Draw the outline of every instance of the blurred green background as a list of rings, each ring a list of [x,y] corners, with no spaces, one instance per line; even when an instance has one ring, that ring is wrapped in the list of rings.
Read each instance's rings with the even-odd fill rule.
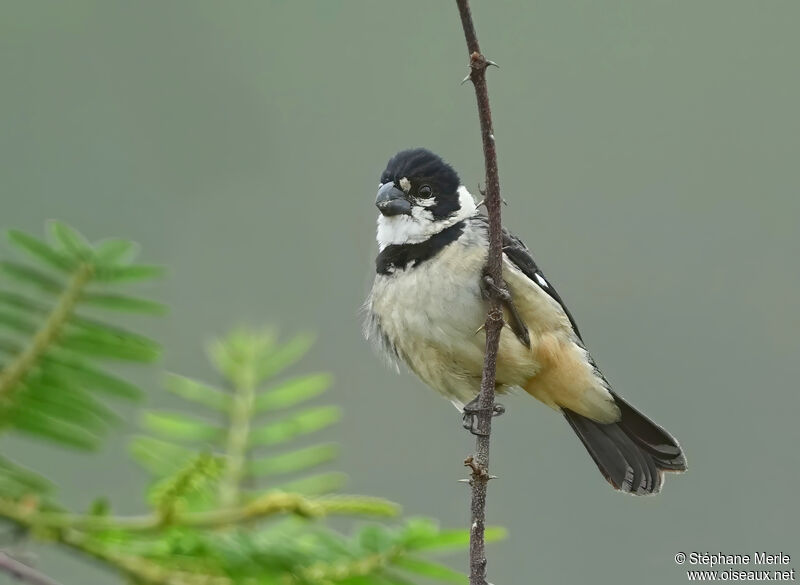
[[[797,515],[800,297],[799,164],[800,142],[800,4],[794,1],[547,1],[473,2],[482,48],[503,68],[489,72],[507,226],[524,239],[570,306],[596,359],[619,391],[679,437],[688,454],[689,474],[670,478],[659,498],[634,499],[612,493],[562,418],[524,396],[505,399],[508,412],[496,425],[488,515],[491,523],[508,527],[511,539],[490,548],[489,575],[493,583],[682,583],[686,576],[672,561],[676,551],[744,552],[782,550],[800,561]],[[317,330],[320,341],[299,370],[329,370],[337,379],[330,397],[345,406],[345,422],[329,434],[344,445],[339,467],[351,474],[349,491],[390,497],[410,512],[435,516],[451,528],[468,524],[468,490],[457,482],[473,444],[452,407],[407,373],[399,377],[384,367],[361,338],[359,308],[372,279],[375,186],[386,159],[400,148],[425,145],[449,159],[474,193],[483,173],[473,90],[458,83],[467,71],[465,46],[454,2],[286,1],[1,2],[0,37],[0,225],[41,233],[45,218],[62,218],[93,238],[122,235],[142,242],[145,261],[168,264],[171,276],[152,293],[172,306],[171,314],[146,330],[166,345],[163,368],[199,377],[212,375],[201,352],[203,341],[237,323],[274,323],[284,331]],[[118,512],[140,511],[146,477],[125,457],[125,436],[137,428],[135,416],[99,457],[69,454],[16,438],[3,440],[4,452],[58,478],[68,503],[84,508],[96,494],[112,494]],[[42,550],[41,567],[67,584],[117,584],[117,578],[71,557]],[[138,379],[151,390],[149,405],[170,406],[155,369]],[[466,569],[465,553],[451,564]]]

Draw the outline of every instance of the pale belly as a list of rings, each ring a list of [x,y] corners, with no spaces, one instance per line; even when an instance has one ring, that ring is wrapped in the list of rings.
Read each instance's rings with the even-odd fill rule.
[[[379,323],[380,332],[395,349],[400,357],[422,380],[454,402],[464,404],[476,396],[480,387],[486,336],[481,328],[486,318],[487,304],[481,294],[480,277],[485,261],[485,251],[477,247],[467,248],[456,243],[446,248],[435,257],[412,269],[377,278],[371,298],[371,313],[380,316]],[[538,367],[532,351],[520,342],[509,328],[504,328],[501,337],[497,374],[498,390],[522,384],[536,373]]]

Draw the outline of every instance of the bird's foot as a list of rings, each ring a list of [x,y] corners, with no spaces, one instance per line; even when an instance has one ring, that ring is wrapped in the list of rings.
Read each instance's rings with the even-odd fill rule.
[[[489,274],[484,273],[482,279],[481,283],[484,296],[488,297],[489,289],[504,303],[513,303],[512,297],[509,291],[503,286],[497,284]]]
[[[490,275],[484,273],[481,282],[481,287],[484,298],[488,298],[490,289],[496,295],[508,312],[509,318],[509,324],[512,330],[520,342],[530,349],[530,337],[528,329],[518,310],[511,294],[508,289],[503,286],[498,285]]]
[[[483,411],[478,405],[479,397],[477,397],[465,405],[464,406],[462,412],[463,427],[475,436],[486,436],[487,434],[478,430],[477,425],[477,415]],[[505,413],[505,407],[499,403],[494,403],[492,411],[492,417],[500,416]]]

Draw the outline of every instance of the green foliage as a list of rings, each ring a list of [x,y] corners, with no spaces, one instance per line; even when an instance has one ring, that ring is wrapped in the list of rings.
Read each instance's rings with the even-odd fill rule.
[[[104,393],[128,399],[138,398],[141,393],[135,386],[105,371],[101,362],[111,360],[148,363],[157,359],[160,352],[158,344],[144,336],[131,332],[109,321],[87,316],[92,304],[112,310],[163,309],[160,304],[108,291],[134,280],[149,280],[161,274],[161,267],[133,264],[135,245],[121,239],[90,244],[81,234],[64,224],[56,221],[49,223],[49,239],[45,241],[24,232],[13,230],[8,232],[9,242],[28,257],[28,261],[0,260],[0,427],[4,430],[13,429],[79,449],[93,449],[99,446],[115,416],[98,395]]]
[[[469,531],[442,531],[432,520],[385,521],[399,513],[397,505],[379,498],[335,494],[344,483],[344,474],[316,469],[336,459],[338,446],[328,442],[309,442],[317,432],[331,427],[342,416],[337,406],[310,404],[330,386],[329,375],[315,374],[278,378],[307,352],[312,338],[302,334],[280,344],[274,332],[241,328],[209,346],[209,356],[224,382],[219,387],[175,374],[166,377],[166,388],[186,403],[186,412],[143,411],[142,423],[147,433],[131,441],[130,453],[152,477],[144,515],[113,516],[108,498],[100,496],[85,515],[65,512],[54,496],[54,486],[36,473],[0,456],[0,517],[31,537],[85,554],[115,570],[135,585],[408,585],[417,581],[467,584],[467,577],[429,559],[428,555],[468,546]],[[105,369],[105,360],[151,362],[159,355],[156,343],[87,311],[162,313],[163,305],[115,289],[161,275],[161,267],[133,263],[138,246],[126,240],[112,239],[92,244],[70,227],[53,221],[47,242],[16,230],[9,233],[11,244],[27,253],[32,262],[0,261],[0,272],[10,284],[0,290],[0,429],[26,432],[62,445],[86,449],[98,448],[116,415],[104,400],[109,396],[131,400],[142,394],[137,387]],[[353,526],[348,535],[325,525],[324,517],[371,518],[372,522]],[[488,540],[503,537],[502,530],[488,529]]]
[[[173,373],[166,378],[166,386],[169,391],[207,412],[202,418],[181,412],[150,411],[144,414],[142,424],[151,435],[138,437],[132,442],[131,451],[135,459],[157,479],[172,474],[189,457],[193,457],[203,450],[209,450],[224,459],[225,465],[218,487],[220,505],[231,506],[262,493],[261,484],[266,479],[273,481],[265,489],[283,488],[273,480],[287,474],[303,473],[333,460],[338,454],[338,446],[328,443],[291,448],[290,444],[331,426],[341,418],[340,410],[334,406],[306,406],[307,402],[323,393],[330,384],[330,376],[323,374],[301,375],[273,382],[275,377],[300,359],[310,347],[312,340],[309,335],[299,335],[281,344],[273,331],[256,331],[242,328],[210,344],[208,351],[209,358],[225,382],[223,389]],[[327,493],[340,487],[341,474],[326,473],[294,482],[293,489],[309,494]],[[275,453],[264,448],[280,449]]]
[[[157,566],[163,571],[174,574],[193,575],[199,566],[204,574],[216,577],[220,584],[246,584],[347,585],[409,585],[419,578],[429,582],[468,584],[467,577],[439,563],[422,556],[446,552],[451,546],[451,533],[441,531],[434,522],[424,519],[411,519],[397,526],[370,524],[361,527],[349,538],[333,530],[298,519],[290,519],[265,529],[214,531],[188,534],[185,530],[167,529],[161,540],[145,542],[115,535],[115,548],[136,552],[140,566]],[[489,530],[487,540],[495,540],[504,536],[501,530]],[[467,542],[469,533],[460,530],[462,544]],[[98,548],[106,545],[97,543]]]
[[[35,497],[40,500],[49,498],[53,488],[52,483],[38,474],[3,457],[0,457],[0,493],[16,499]]]
[[[118,417],[106,403],[104,395],[129,400],[138,399],[143,393],[136,386],[106,371],[103,363],[110,360],[146,363],[157,359],[161,350],[154,341],[116,325],[111,314],[98,317],[89,313],[98,298],[123,296],[115,290],[133,280],[149,280],[161,274],[162,268],[134,263],[136,245],[123,239],[90,244],[81,234],[61,222],[50,222],[48,241],[17,230],[8,231],[8,241],[20,254],[20,259],[0,260],[0,432],[14,430],[67,447],[88,450],[97,449]],[[23,487],[44,497],[45,480],[7,460],[0,462],[0,490],[14,495]],[[152,301],[141,301],[150,308],[163,307]]]
[[[222,460],[207,453],[203,453],[188,461],[186,465],[172,476],[166,478],[156,484],[151,490],[149,497],[151,503],[156,509],[164,523],[172,520],[177,512],[180,512],[190,498],[204,491],[217,480],[223,467]]]

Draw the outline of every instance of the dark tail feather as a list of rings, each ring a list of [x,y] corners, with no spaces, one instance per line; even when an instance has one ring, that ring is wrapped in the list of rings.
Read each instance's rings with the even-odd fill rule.
[[[638,495],[654,494],[659,492],[663,483],[663,471],[680,472],[686,470],[686,461],[678,442],[667,432],[625,402],[618,395],[612,394],[623,416],[618,423],[602,424],[566,409],[562,410],[566,419],[579,437],[608,482],[617,490]]]

